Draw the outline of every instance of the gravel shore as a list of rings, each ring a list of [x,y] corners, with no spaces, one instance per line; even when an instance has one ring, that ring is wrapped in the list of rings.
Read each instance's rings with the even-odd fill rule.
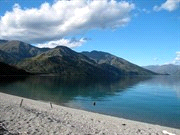
[[[0,134],[7,135],[24,135],[28,134],[33,135],[31,134],[37,135],[41,134],[42,135],[180,135],[180,129],[177,129],[150,124],[119,118],[114,117],[85,111],[76,109],[69,108],[61,106],[48,103],[29,99],[10,95],[2,93],[0,93]]]

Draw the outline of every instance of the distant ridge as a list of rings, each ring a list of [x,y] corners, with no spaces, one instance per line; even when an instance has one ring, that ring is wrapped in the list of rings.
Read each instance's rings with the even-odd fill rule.
[[[155,65],[145,66],[143,67],[154,72],[162,74],[176,75],[180,75],[180,65],[166,64],[168,65]]]

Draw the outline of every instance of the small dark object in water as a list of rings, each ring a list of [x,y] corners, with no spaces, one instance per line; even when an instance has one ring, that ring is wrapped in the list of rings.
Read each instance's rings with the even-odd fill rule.
[[[95,107],[96,103],[96,102],[94,102],[93,104]]]
[[[124,126],[126,126],[126,124],[121,124]]]

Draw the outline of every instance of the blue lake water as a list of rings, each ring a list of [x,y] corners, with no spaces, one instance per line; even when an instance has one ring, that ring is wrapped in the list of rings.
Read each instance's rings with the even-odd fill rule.
[[[56,76],[32,76],[30,77],[20,77],[1,78],[0,81],[0,91],[6,93],[10,94],[43,101],[50,102],[70,107],[114,116],[129,119],[150,123],[166,126],[177,128],[180,128],[180,77],[174,76],[164,76],[142,77],[143,76],[125,77],[121,78],[118,82],[95,82],[80,80],[63,80]],[[93,106],[93,102],[97,102],[95,106]]]

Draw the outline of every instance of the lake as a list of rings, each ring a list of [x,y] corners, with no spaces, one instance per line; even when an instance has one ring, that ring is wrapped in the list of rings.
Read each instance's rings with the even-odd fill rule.
[[[113,82],[102,82],[98,81],[98,82],[87,80],[89,81],[81,80],[73,80],[63,79],[57,76],[32,76],[28,77],[0,77],[0,91],[5,93],[43,101],[75,108],[114,116],[139,121],[172,127],[176,128],[180,128],[180,77],[176,76],[160,76],[146,77],[138,76],[126,77],[122,77],[119,81]],[[97,102],[94,107],[93,102]]]

